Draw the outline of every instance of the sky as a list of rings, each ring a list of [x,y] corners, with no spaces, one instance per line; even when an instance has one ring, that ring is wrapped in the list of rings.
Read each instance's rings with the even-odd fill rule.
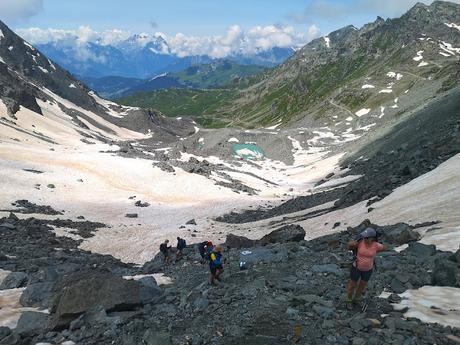
[[[249,46],[260,46],[267,49],[273,46],[289,46],[302,45],[313,39],[349,24],[359,27],[368,22],[374,21],[378,14],[385,18],[399,16],[415,4],[417,0],[247,0],[129,0],[0,0],[0,19],[34,44],[63,37],[64,33],[75,35],[81,42],[94,39],[103,35],[107,44],[125,37],[133,33],[160,33],[170,41],[185,47],[185,54],[204,44],[210,49],[217,43],[225,46],[218,54],[234,49],[236,41],[250,40]],[[433,1],[426,0],[427,5]]]

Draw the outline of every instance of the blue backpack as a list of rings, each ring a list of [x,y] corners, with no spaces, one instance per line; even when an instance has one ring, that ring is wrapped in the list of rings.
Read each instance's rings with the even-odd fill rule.
[[[210,255],[210,261],[213,266],[221,266],[222,264],[222,254],[217,252],[212,252]],[[215,258],[213,261],[212,257],[212,254],[214,254]]]

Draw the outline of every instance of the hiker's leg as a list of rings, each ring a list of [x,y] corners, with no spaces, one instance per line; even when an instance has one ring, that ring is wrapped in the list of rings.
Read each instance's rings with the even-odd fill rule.
[[[347,296],[348,300],[350,300],[352,299],[355,292],[356,286],[357,286],[357,282],[350,279],[348,283],[347,290]]]
[[[356,293],[355,298],[361,298],[362,295],[366,287],[368,282],[362,279],[361,279],[358,284],[358,286],[356,290]]]

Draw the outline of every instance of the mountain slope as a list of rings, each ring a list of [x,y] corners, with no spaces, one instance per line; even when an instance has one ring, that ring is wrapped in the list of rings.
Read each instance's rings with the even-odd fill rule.
[[[116,139],[118,134],[121,138],[136,138],[149,137],[154,131],[165,140],[176,140],[176,136],[194,132],[191,122],[169,120],[151,111],[145,111],[137,108],[125,107],[101,99],[92,91],[78,81],[70,74],[59,66],[51,61],[28,43],[12,32],[7,26],[0,22],[1,33],[0,38],[0,98],[2,102],[1,127],[23,131],[32,136],[45,137],[36,133],[41,128],[30,127],[34,121],[33,116],[42,116],[42,120],[46,122],[51,121],[50,125],[56,121],[55,116],[59,118],[59,125],[63,126],[72,131],[76,138],[92,138],[100,140]],[[54,136],[60,134],[49,132],[46,137],[54,142]],[[24,108],[34,113],[24,115]]]
[[[211,115],[218,122],[247,127],[264,126],[280,122],[286,124],[297,120],[306,125],[314,123],[332,126],[346,126],[357,123],[364,114],[379,117],[388,114],[394,116],[410,109],[419,104],[427,102],[433,93],[445,91],[457,85],[459,80],[460,36],[457,23],[460,23],[460,4],[437,1],[429,6],[418,4],[400,18],[384,20],[380,18],[360,29],[349,26],[313,41],[297,52],[293,57],[260,80],[255,80],[252,85],[237,92],[232,98],[232,102],[222,105],[218,99],[215,104],[217,111]],[[360,122],[366,121],[366,115]]]
[[[82,77],[80,79],[103,96],[111,99],[118,98],[141,92],[145,92],[170,88],[190,88],[203,89],[219,87],[229,84],[239,84],[243,83],[245,78],[267,70],[264,67],[252,65],[240,65],[228,60],[217,60],[209,64],[194,65],[182,71],[161,74],[147,80],[117,77],[89,78]]]

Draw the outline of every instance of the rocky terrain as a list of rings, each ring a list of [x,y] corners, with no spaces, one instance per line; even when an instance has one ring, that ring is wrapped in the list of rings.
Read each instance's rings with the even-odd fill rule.
[[[236,111],[233,124],[256,128],[204,129],[188,117],[167,118],[156,110],[120,105],[103,99],[0,22],[0,344],[311,344],[459,344],[460,256],[460,193],[460,127],[458,71],[458,5],[438,1],[429,6],[417,5],[399,20],[379,20],[358,30],[348,27],[307,45],[293,58],[251,86],[261,102],[252,104],[254,93],[247,92],[248,111],[241,118]],[[380,255],[364,304],[348,312],[344,302],[350,256],[345,246],[369,221],[383,232],[382,241],[391,248]],[[201,263],[195,245],[206,240],[225,244],[225,275],[218,287],[209,286],[207,265]],[[173,243],[178,235],[189,243],[183,259],[165,267],[157,248],[167,237]],[[306,103],[289,116],[278,103],[265,103],[264,96],[283,88],[278,100],[302,94]],[[309,83],[324,72],[324,83],[346,84],[323,95]],[[366,75],[356,72],[362,67],[383,62]],[[302,57],[318,62],[305,70],[299,64]],[[266,115],[267,104],[278,116]],[[368,60],[359,62],[364,53]]]
[[[108,256],[93,254],[78,249],[78,241],[55,236],[47,224],[32,218],[20,220],[11,213],[8,218],[1,219],[1,252],[9,254],[0,259],[0,269],[11,271],[3,280],[0,289],[25,289],[20,298],[21,306],[36,308],[22,313],[15,329],[1,328],[0,344],[114,344],[265,344],[269,343],[286,344],[454,344],[459,342],[458,305],[440,307],[425,305],[432,317],[450,320],[451,326],[427,325],[409,316],[412,308],[392,308],[401,301],[400,293],[426,285],[460,287],[460,251],[454,254],[437,250],[435,246],[414,242],[420,237],[409,225],[401,224],[381,227],[372,225],[383,232],[383,242],[391,246],[393,250],[381,254],[364,303],[350,312],[344,307],[345,289],[351,257],[345,244],[366,226],[351,227],[345,232],[318,238],[312,241],[302,240],[306,232],[301,228],[284,227],[268,235],[258,243],[243,237],[229,236],[226,243],[224,280],[216,288],[209,285],[207,264],[202,264],[195,246],[188,246],[184,259],[165,267],[159,255],[141,267],[124,264]],[[153,276],[161,272],[171,279],[166,285],[158,286]],[[399,252],[394,249],[408,243],[407,248]],[[240,262],[245,262],[244,269],[240,269]]]

